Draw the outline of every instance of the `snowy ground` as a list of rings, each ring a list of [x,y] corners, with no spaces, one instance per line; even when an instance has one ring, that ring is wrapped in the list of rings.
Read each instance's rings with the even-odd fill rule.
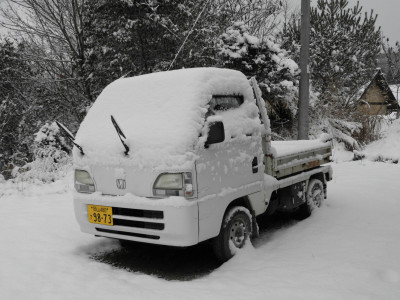
[[[74,218],[69,180],[60,181],[51,185],[35,186],[0,183],[0,205],[2,214],[0,220],[0,299],[117,299],[327,299],[400,299],[400,235],[399,216],[400,210],[399,183],[400,165],[378,162],[359,161],[333,164],[334,180],[329,184],[328,201],[310,218],[298,223],[285,216],[280,219],[261,224],[261,236],[256,242],[254,247],[249,246],[231,260],[221,266],[214,259],[207,244],[185,249],[178,249],[140,245],[128,250],[122,249],[116,241],[94,237],[81,233]]]

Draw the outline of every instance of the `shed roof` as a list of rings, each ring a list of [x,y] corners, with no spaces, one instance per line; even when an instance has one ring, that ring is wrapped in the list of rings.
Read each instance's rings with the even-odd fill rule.
[[[400,105],[400,84],[394,84],[389,86],[393,94],[399,103]]]
[[[375,74],[370,82],[365,85],[365,87],[360,97],[359,96],[359,100],[362,99],[369,89],[374,83],[381,89],[383,93],[386,97],[386,101],[385,102],[390,105],[394,105],[393,104],[398,106],[397,100],[389,86],[381,70],[379,68]]]

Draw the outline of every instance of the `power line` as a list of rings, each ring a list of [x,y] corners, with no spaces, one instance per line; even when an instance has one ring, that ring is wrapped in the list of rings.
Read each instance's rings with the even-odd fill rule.
[[[178,51],[175,56],[168,69],[169,70],[170,70],[184,46],[188,38],[193,31],[195,26],[197,23],[200,17],[204,11],[210,1],[211,0],[208,0],[205,4],[203,8],[197,17],[190,30],[184,40]]]

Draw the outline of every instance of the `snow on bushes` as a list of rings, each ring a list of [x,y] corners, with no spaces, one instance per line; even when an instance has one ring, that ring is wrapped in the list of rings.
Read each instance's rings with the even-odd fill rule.
[[[43,182],[53,182],[64,177],[71,167],[70,148],[62,136],[59,135],[59,129],[55,122],[51,123],[47,123],[41,127],[39,131],[35,135],[34,144],[33,146],[34,160],[26,164],[21,168],[15,167],[12,174],[16,181]]]
[[[226,33],[222,34],[221,39],[223,43],[221,44],[220,49],[220,55],[224,57],[228,57],[234,60],[240,58],[244,58],[254,49],[258,49],[260,44],[260,40],[256,37],[250,35],[248,31],[248,27],[242,22],[236,22],[226,30]],[[251,69],[253,68],[249,62],[244,61],[242,62],[246,68]]]
[[[264,97],[267,102],[268,111],[273,125],[279,122],[293,122],[297,111],[298,83],[299,67],[290,57],[288,52],[283,49],[270,38],[266,38],[260,39],[250,34],[249,29],[243,22],[236,22],[231,26],[220,36],[219,54],[225,67],[242,71],[248,77],[256,76]]]
[[[400,132],[400,119],[396,119],[387,129],[382,135],[383,135],[382,139],[373,142],[365,147],[364,150],[355,153],[355,158],[358,157],[359,159],[364,158],[374,161],[384,161],[398,163],[400,159],[400,138],[399,140]]]

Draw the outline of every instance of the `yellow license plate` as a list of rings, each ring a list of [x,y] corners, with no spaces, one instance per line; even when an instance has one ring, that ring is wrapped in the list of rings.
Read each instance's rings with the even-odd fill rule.
[[[90,223],[100,224],[113,226],[113,222],[112,207],[101,206],[95,205],[88,205],[88,219]]]

